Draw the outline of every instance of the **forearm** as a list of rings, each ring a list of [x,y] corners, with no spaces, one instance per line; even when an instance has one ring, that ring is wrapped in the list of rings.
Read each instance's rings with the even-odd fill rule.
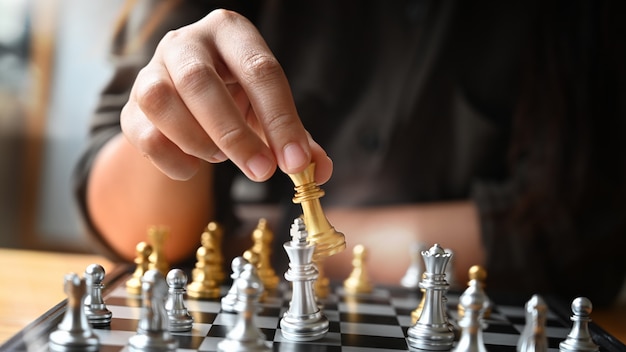
[[[410,263],[409,249],[414,242],[422,242],[429,247],[436,243],[447,249],[451,249],[454,254],[452,262],[458,282],[463,283],[467,281],[467,271],[472,265],[483,264],[485,255],[481,240],[477,212],[474,203],[467,201],[459,202],[439,203],[424,205],[411,205],[356,209],[326,209],[325,212],[331,224],[346,235],[347,250],[325,260],[325,268],[329,277],[339,279],[347,278],[351,270],[352,247],[357,244],[363,244],[368,250],[368,270],[373,281],[381,283],[398,284]]]
[[[200,234],[213,215],[212,176],[210,164],[203,163],[198,172],[188,181],[173,181],[153,166],[151,162],[130,145],[121,134],[108,141],[96,158],[88,181],[87,192],[88,213],[97,230],[110,247],[123,258],[130,261],[135,255],[135,247],[138,242],[147,240],[147,229],[154,225],[166,225],[171,231],[169,241],[164,249],[168,260],[175,262],[187,258],[198,245]]]

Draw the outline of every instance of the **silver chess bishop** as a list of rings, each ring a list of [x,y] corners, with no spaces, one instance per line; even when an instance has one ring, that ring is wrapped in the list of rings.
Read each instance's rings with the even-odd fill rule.
[[[308,236],[303,218],[295,218],[290,230],[292,240],[283,245],[290,259],[289,269],[285,274],[285,278],[292,283],[292,296],[288,310],[280,321],[282,335],[287,339],[295,341],[308,341],[320,339],[325,336],[329,328],[329,321],[317,305],[313,284],[319,273],[311,261],[316,246],[308,240]]]

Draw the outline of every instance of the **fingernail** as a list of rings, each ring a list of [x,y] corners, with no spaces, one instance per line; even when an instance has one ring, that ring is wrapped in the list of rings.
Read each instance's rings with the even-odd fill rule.
[[[287,172],[292,172],[293,170],[301,168],[303,166],[305,166],[309,159],[299,144],[295,143],[289,143],[284,147],[283,151],[284,161],[287,168]]]
[[[246,165],[251,172],[253,173],[256,178],[261,179],[265,178],[270,171],[273,167],[273,165],[269,158],[262,154],[258,154],[253,157],[249,159]]]
[[[228,157],[220,150],[219,150],[214,154],[212,155],[208,161],[214,163],[219,163],[224,161],[228,159]]]

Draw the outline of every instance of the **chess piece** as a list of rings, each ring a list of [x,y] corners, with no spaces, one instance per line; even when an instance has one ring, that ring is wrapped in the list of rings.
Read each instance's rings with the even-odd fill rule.
[[[152,226],[148,231],[148,237],[150,241],[152,247],[152,251],[149,257],[149,269],[156,269],[160,271],[163,276],[165,276],[169,269],[169,264],[166,259],[163,250],[166,241],[169,235],[169,231],[166,227],[162,227]]]
[[[559,344],[560,352],[594,352],[599,351],[599,346],[595,344],[589,332],[588,325],[591,320],[589,317],[592,311],[592,303],[587,297],[578,297],[572,301],[571,306],[572,313],[571,320],[574,322],[571,330],[568,334],[566,339]]]
[[[110,325],[112,317],[111,311],[107,308],[102,296],[103,282],[105,275],[105,270],[100,264],[91,264],[86,269],[84,275],[86,286],[87,294],[84,301],[84,310],[89,323],[93,326],[99,327]]]
[[[344,282],[344,290],[349,294],[369,293],[372,292],[372,285],[369,279],[366,268],[367,252],[366,248],[362,245],[358,244],[353,249],[353,259],[352,261],[353,269],[350,275]]]
[[[447,248],[443,250],[445,251],[445,252],[450,254],[450,259],[447,265],[446,266],[445,274],[445,278],[449,286],[448,290],[449,289],[457,289],[458,284],[456,278],[456,276],[454,272],[454,264],[453,264],[455,260],[454,253],[451,249]]]
[[[224,282],[226,275],[223,268],[222,242],[223,240],[223,228],[216,222],[209,222],[201,236],[201,245],[205,247],[209,247],[214,250],[213,263],[215,266],[212,274],[218,285],[220,285]]]
[[[421,278],[423,271],[421,252],[428,249],[422,242],[416,242],[411,245],[409,250],[410,258],[410,264],[405,274],[402,278],[400,283],[404,288],[414,289],[419,287],[419,282]]]
[[[411,348],[429,350],[447,350],[451,349],[454,339],[454,333],[447,318],[444,305],[445,299],[444,294],[447,290],[449,286],[445,279],[445,270],[450,258],[450,253],[445,252],[441,246],[436,244],[427,251],[422,252],[425,264],[425,271],[419,287],[425,290],[424,304],[421,313],[417,322],[408,329],[407,334],[408,334],[407,341]]]
[[[344,235],[336,230],[331,226],[322,210],[320,199],[325,193],[315,182],[314,178],[315,168],[315,163],[311,163],[303,172],[296,174],[288,174],[295,186],[294,189],[296,193],[292,201],[297,204],[301,204],[304,220],[309,237],[309,241],[315,244],[315,251],[313,257],[313,261],[318,269],[318,278],[315,284],[316,295],[321,298],[326,297],[329,292],[329,281],[323,274],[323,260],[328,257],[344,250],[346,246]]]
[[[149,257],[152,252],[152,246],[144,242],[139,242],[136,247],[136,256],[134,261],[136,268],[130,279],[126,280],[126,289],[128,293],[135,295],[141,295],[141,280],[144,274],[149,268]]]
[[[468,286],[470,285],[473,280],[477,281],[480,285],[484,293],[485,284],[487,276],[487,272],[482,266],[478,265],[473,265],[468,271],[468,275],[469,279]],[[487,294],[485,294],[485,299],[486,299],[484,312],[482,317],[485,319],[489,318],[492,311],[492,307],[493,305]],[[459,302],[458,309],[458,313],[459,319],[463,317],[464,310],[461,304]]]
[[[129,351],[148,351],[152,352],[163,351],[175,351],[178,346],[178,342],[173,337],[169,331],[168,315],[165,308],[165,304],[168,294],[168,287],[164,277],[159,270],[153,269],[147,271],[142,279],[142,306],[136,334],[129,339]]]
[[[253,246],[249,250],[249,251],[258,255],[258,260],[254,263],[257,269],[258,274],[263,283],[265,290],[275,290],[280,281],[271,265],[272,243],[274,235],[268,226],[266,219],[261,218],[252,234]],[[248,254],[249,257],[252,254]]]
[[[526,317],[526,325],[518,340],[517,347],[517,352],[540,352],[547,351],[548,347],[548,342],[545,329],[547,316],[546,318],[548,307],[543,299],[540,295],[534,294],[531,299],[525,303]]]
[[[80,278],[76,273],[66,274],[64,281],[64,290],[67,295],[67,307],[64,315],[56,330],[49,335],[49,349],[52,351],[99,351],[99,339],[93,332],[85,314],[84,307],[84,301],[87,292],[85,280]]]
[[[233,281],[232,285],[225,296],[221,300],[221,310],[228,312],[236,312],[235,308],[234,308],[237,301],[237,288],[235,284],[237,279],[240,275],[243,270],[244,265],[248,263],[248,261],[242,257],[238,256],[233,259],[231,263],[231,267],[232,273],[230,277]]]
[[[280,321],[281,332],[286,339],[296,341],[308,341],[320,339],[325,336],[329,328],[329,322],[318,306],[316,301],[313,284],[317,277],[317,271],[312,261],[315,245],[308,241],[304,222],[302,218],[296,218],[290,229],[292,240],[283,245],[290,260],[289,268],[284,277],[292,283],[292,296],[288,310]]]
[[[469,285],[460,298],[459,305],[463,308],[464,314],[458,323],[462,330],[459,340],[453,351],[456,352],[485,352],[487,351],[483,341],[482,329],[480,321],[487,303],[486,295],[482,288],[481,283],[475,279],[469,282]]]
[[[235,285],[237,289],[237,302],[234,307],[238,312],[237,320],[235,324],[224,339],[218,343],[217,350],[222,352],[243,351],[268,352],[271,350],[267,343],[263,334],[254,323],[254,318],[257,307],[258,301],[264,288],[262,282],[256,273],[256,269],[253,264],[247,263],[239,276],[236,280]]]
[[[532,351],[545,351],[547,347],[547,339],[545,335],[545,315],[547,311],[547,305],[541,296],[536,294],[531,297],[525,304],[525,319],[526,323],[517,343],[516,349],[521,352]]]
[[[169,288],[168,293],[168,297],[165,306],[168,316],[169,330],[173,332],[189,331],[192,329],[193,319],[185,306],[184,302],[185,286],[187,283],[187,276],[181,269],[173,269],[168,272],[166,279]]]
[[[221,297],[220,286],[224,279],[224,274],[222,266],[222,259],[221,248],[217,247],[219,241],[215,241],[220,237],[217,234],[217,229],[204,231],[201,241],[202,245],[196,250],[196,261],[195,268],[191,271],[192,281],[187,287],[187,295],[192,298],[209,299]]]
[[[421,293],[421,297],[420,301],[418,305],[411,313],[411,324],[415,324],[418,320],[420,316],[423,309],[426,297],[425,290],[426,289],[420,288]],[[423,273],[422,275],[422,281],[423,279]]]

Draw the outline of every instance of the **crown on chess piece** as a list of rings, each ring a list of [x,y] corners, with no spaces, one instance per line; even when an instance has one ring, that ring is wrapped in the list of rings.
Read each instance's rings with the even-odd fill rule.
[[[315,163],[311,163],[303,172],[296,174],[288,174],[294,184],[296,193],[292,201],[297,204],[301,204],[306,228],[309,235],[309,240],[316,245],[314,259],[324,258],[338,253],[344,250],[346,246],[345,237],[342,233],[335,230],[328,221],[323,211],[319,199],[326,193],[314,182]]]
[[[448,263],[451,257],[451,254],[445,251],[439,244],[435,244],[427,251],[422,252],[423,257],[425,266],[425,272],[427,276],[436,275],[440,275],[445,277],[445,270]],[[434,277],[431,279],[438,280],[446,280],[440,277],[435,278]]]

